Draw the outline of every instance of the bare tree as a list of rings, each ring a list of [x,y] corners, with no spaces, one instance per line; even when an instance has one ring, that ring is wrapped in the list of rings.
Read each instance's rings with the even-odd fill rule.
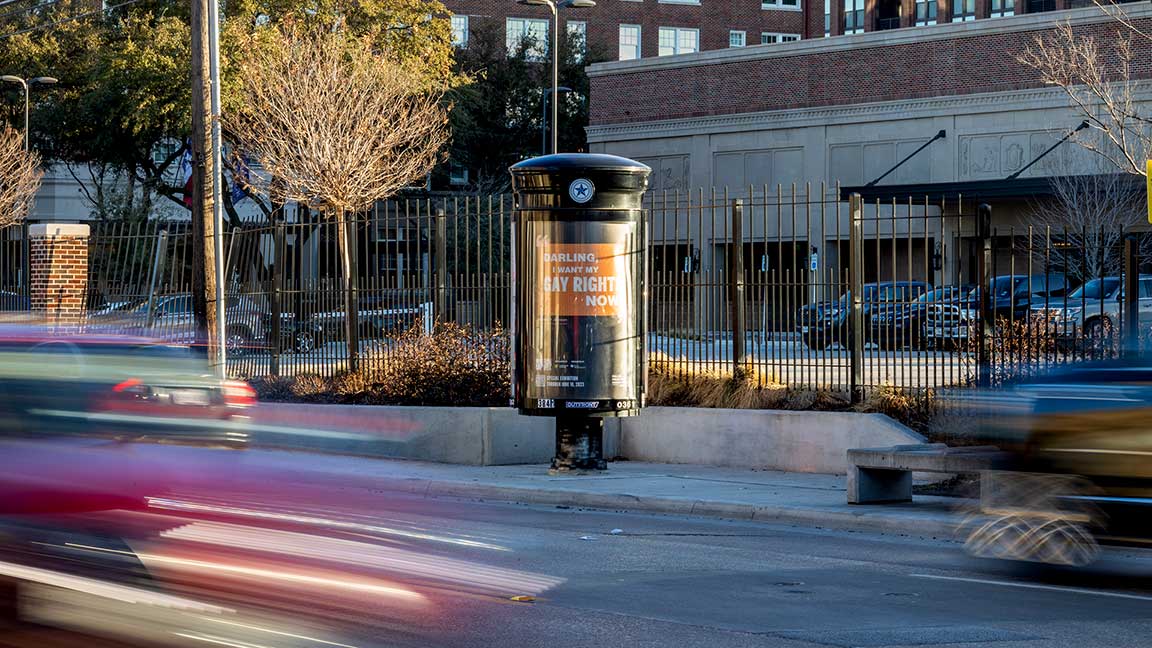
[[[1059,23],[1052,32],[1036,36],[1030,46],[1018,58],[1019,63],[1036,70],[1042,83],[1060,88],[1091,128],[1076,134],[1075,142],[1102,157],[1123,173],[1146,175],[1146,162],[1152,152],[1152,119],[1142,114],[1134,70],[1143,67],[1146,48],[1135,48],[1134,41],[1152,42],[1152,37],[1137,29],[1118,6],[1104,0],[1095,0],[1098,6],[1117,20],[1111,33],[1101,38],[1079,34],[1068,21]]]
[[[28,216],[36,193],[40,186],[42,175],[39,156],[34,152],[26,150],[24,136],[21,132],[9,127],[4,127],[0,132],[0,227],[23,221]]]
[[[1050,181],[1053,193],[1051,199],[1034,201],[1029,209],[1036,244],[1032,246],[1035,262],[1062,267],[1066,276],[1081,283],[1094,278],[1121,274],[1123,261],[1122,248],[1124,235],[1145,219],[1145,194],[1143,186],[1130,174],[1113,173],[1094,175],[1069,175],[1053,177]],[[1145,240],[1141,250],[1141,256],[1152,253],[1152,249]]]
[[[349,215],[366,209],[427,174],[437,162],[448,137],[447,108],[443,102],[444,88],[429,81],[416,62],[377,46],[370,36],[357,37],[339,29],[299,31],[287,25],[253,37],[238,65],[240,109],[224,118],[242,150],[262,167],[262,173],[252,173],[249,186],[272,197],[272,203],[295,200],[315,208],[336,222],[345,287],[346,328],[350,369],[357,369],[356,279],[352,271],[354,250],[348,222]]]

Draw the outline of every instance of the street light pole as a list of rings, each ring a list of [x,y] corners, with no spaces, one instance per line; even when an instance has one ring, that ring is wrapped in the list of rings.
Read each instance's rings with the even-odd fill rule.
[[[217,356],[215,360],[219,377],[224,378],[227,374],[227,320],[225,262],[223,241],[224,235],[222,185],[223,180],[222,151],[220,71],[219,41],[220,19],[220,0],[212,0],[209,4],[208,47],[210,79],[210,105],[212,157],[212,168],[214,172],[212,179],[213,225],[213,242],[216,280],[215,284],[216,346]]]
[[[4,75],[0,77],[0,81],[17,84],[21,86],[24,102],[24,147],[25,151],[29,151],[30,145],[29,129],[30,123],[30,86],[35,85],[52,85],[58,82],[57,78],[49,77],[36,77],[27,81],[20,77],[12,75]]]
[[[559,45],[559,14],[557,4],[549,0],[547,4],[550,8],[553,16],[552,45],[552,90],[551,133],[551,153],[555,155],[558,151],[558,104],[557,96],[559,85],[558,79]]]
[[[551,57],[552,69],[552,93],[551,130],[551,152],[554,154],[558,152],[558,105],[557,94],[559,90],[558,72],[559,62],[559,8],[588,8],[596,6],[596,2],[592,0],[564,0],[558,3],[553,0],[518,0],[518,4],[533,6],[548,6],[552,14],[553,19]]]
[[[542,145],[542,156],[548,153],[547,143],[549,130],[547,117],[549,96],[554,104],[558,103],[558,93],[565,93],[572,92],[572,89],[561,85],[554,90],[546,88],[543,92],[543,105],[541,129]],[[556,122],[554,118],[552,129],[554,134],[556,131]],[[556,152],[555,140],[553,146],[553,152]]]

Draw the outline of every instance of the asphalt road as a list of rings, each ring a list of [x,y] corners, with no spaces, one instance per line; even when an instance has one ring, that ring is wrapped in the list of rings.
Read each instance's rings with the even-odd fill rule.
[[[364,593],[341,601],[324,587],[306,589],[296,598],[277,599],[279,618],[294,617],[339,639],[334,645],[364,647],[548,646],[554,647],[657,646],[991,646],[1148,646],[1152,630],[1152,554],[1136,550],[1115,550],[1093,571],[1039,573],[965,558],[956,543],[934,539],[836,532],[772,525],[423,498],[349,488],[333,483],[310,486],[287,501],[272,488],[260,495],[217,495],[217,508],[210,515],[165,522],[169,543],[193,532],[224,523],[227,535],[197,541],[232,544],[232,549],[274,550],[278,531],[309,534],[314,540],[294,540],[282,550],[294,560],[340,560],[364,570],[372,546],[404,550],[406,556],[428,557],[428,566],[475,576],[480,566],[497,570],[477,588],[425,582],[410,575],[395,580],[417,589],[423,597],[419,605],[391,605]],[[263,589],[247,589],[236,601],[262,604]],[[332,541],[369,543],[345,557]],[[0,645],[49,646],[46,639],[5,643],[0,632]],[[509,574],[532,575],[525,588]],[[145,520],[136,532],[146,537],[153,522]],[[236,530],[251,524],[251,538]],[[274,640],[245,646],[280,646]],[[308,556],[315,547],[329,554]]]
[[[965,558],[956,544],[939,540],[806,530],[769,525],[446,501],[391,499],[388,517],[442,533],[465,531],[509,551],[466,550],[469,558],[566,579],[563,583],[533,603],[474,600],[468,605],[445,604],[443,623],[435,632],[417,634],[429,646],[740,646],[981,646],[1004,641],[1006,646],[1147,646],[1152,626],[1152,555],[1133,550],[1115,551],[1093,572],[1039,574]]]

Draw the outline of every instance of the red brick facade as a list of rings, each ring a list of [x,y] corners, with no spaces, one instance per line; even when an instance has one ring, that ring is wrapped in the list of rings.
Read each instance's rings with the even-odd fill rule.
[[[570,20],[586,22],[588,43],[603,52],[610,60],[617,60],[619,52],[619,28],[621,24],[641,26],[641,56],[645,58],[658,56],[658,33],[660,27],[698,28],[701,51],[729,48],[729,34],[731,30],[745,31],[747,46],[759,45],[761,33],[798,35],[804,39],[825,37],[825,6],[823,0],[798,0],[798,8],[765,7],[760,0],[699,0],[694,5],[688,0],[601,0],[596,7],[581,9],[560,9],[561,26]],[[545,7],[519,5],[513,0],[445,0],[446,6],[454,13],[468,16],[471,31],[494,25],[502,35],[507,17],[550,19],[552,13]],[[865,11],[863,25],[865,32],[877,31],[881,15],[898,15],[898,27],[914,27],[916,12],[915,0],[862,0]],[[829,0],[829,35],[844,34],[843,0]],[[937,10],[936,23],[943,24],[951,21],[952,4],[962,0],[936,0]],[[982,19],[990,17],[993,0],[975,0],[975,18]],[[1090,0],[1054,0],[1050,4],[1058,10],[1071,6],[1091,6]],[[1014,0],[1014,14],[1022,14],[1028,12],[1029,0]]]
[[[76,322],[84,312],[88,278],[88,225],[67,225],[39,224],[29,227],[30,273],[30,300],[33,313],[48,323],[63,324]]]
[[[641,25],[641,54],[644,58],[657,56],[658,50],[658,32],[660,27],[699,28],[700,50],[729,48],[729,30],[746,31],[747,45],[759,45],[761,32],[805,35],[806,13],[812,8],[819,13],[819,22],[823,24],[823,4],[816,8],[812,0],[800,0],[800,9],[763,9],[760,0],[700,0],[699,4],[672,3],[655,0],[601,0],[596,7],[581,9],[560,9],[561,37],[565,34],[563,27],[568,20],[586,22],[588,46],[601,50],[610,60],[617,60],[619,51],[619,25]],[[446,0],[445,5],[456,14],[469,16],[469,28],[476,31],[486,25],[494,25],[503,33],[506,17],[551,19],[551,12],[545,7],[519,5],[513,0]]]
[[[840,38],[819,42],[829,46],[823,50],[813,42],[761,49],[762,57],[749,52],[737,60],[699,61],[685,59],[678,65],[594,71],[591,77],[590,125],[599,125],[920,98],[950,96],[1038,87],[1042,86],[1035,72],[1016,60],[1037,35],[1050,30],[1052,22],[1022,30],[984,30],[968,35],[958,31],[954,37],[907,40],[903,42],[857,41],[859,47],[831,47],[835,43],[848,43]],[[1096,36],[1104,50],[1119,28],[1113,21],[1077,25],[1078,33]],[[1152,78],[1152,57],[1141,57],[1133,74],[1139,78]],[[1152,18],[1136,21],[1143,29],[1152,29]],[[921,32],[926,35],[932,30],[954,28],[928,27]]]

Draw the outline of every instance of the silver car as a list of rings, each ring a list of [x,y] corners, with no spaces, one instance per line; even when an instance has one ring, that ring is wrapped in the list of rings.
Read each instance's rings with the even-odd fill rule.
[[[1101,339],[1111,336],[1119,328],[1121,317],[1121,307],[1124,300],[1123,279],[1119,277],[1105,277],[1090,280],[1063,298],[1050,300],[1045,303],[1034,304],[1031,310],[1034,317],[1045,317],[1055,327],[1061,339],[1066,341],[1084,338]],[[1141,275],[1138,281],[1139,288],[1138,303],[1140,323],[1152,323],[1152,275]]]

